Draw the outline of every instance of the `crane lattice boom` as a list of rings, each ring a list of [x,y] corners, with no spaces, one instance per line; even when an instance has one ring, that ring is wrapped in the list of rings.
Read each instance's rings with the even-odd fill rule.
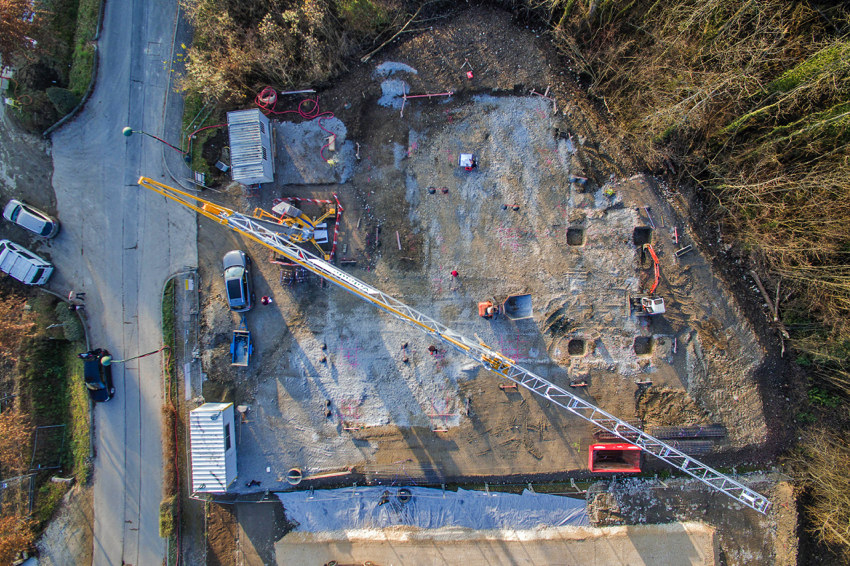
[[[518,365],[511,359],[493,350],[482,342],[471,340],[392,297],[328,263],[319,257],[291,243],[282,227],[255,217],[247,216],[145,177],[140,177],[139,185],[152,190],[180,203],[279,253],[302,267],[426,333],[473,359],[486,369],[527,389],[585,420],[637,446],[674,467],[760,513],[766,513],[770,503],[768,499],[732,478],[702,463],[664,442]]]

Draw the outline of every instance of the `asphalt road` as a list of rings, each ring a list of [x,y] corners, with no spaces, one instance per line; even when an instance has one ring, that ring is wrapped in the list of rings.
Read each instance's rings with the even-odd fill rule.
[[[108,0],[99,45],[101,53],[97,87],[84,110],[75,120],[53,134],[54,186],[62,229],[50,254],[58,269],[49,287],[65,292],[69,289],[86,293],[86,306],[93,347],[106,347],[120,360],[161,348],[161,294],[166,280],[185,266],[197,265],[196,220],[192,212],[136,185],[139,174],[165,180],[162,145],[144,136],[123,137],[121,131],[126,125],[177,142],[180,108],[164,112],[177,7],[176,0]],[[161,565],[166,554],[165,541],[158,535],[158,509],[162,494],[162,357],[152,356],[113,366],[116,398],[95,408],[94,541],[94,565]],[[180,103],[171,96],[169,103]]]

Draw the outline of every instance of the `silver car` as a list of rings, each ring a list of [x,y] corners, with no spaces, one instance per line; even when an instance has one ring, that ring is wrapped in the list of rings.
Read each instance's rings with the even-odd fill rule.
[[[236,312],[247,312],[253,307],[254,297],[250,272],[251,260],[242,250],[234,250],[227,253],[223,258],[224,278],[227,299],[230,309]]]
[[[19,200],[13,199],[8,202],[3,211],[3,217],[7,220],[43,238],[51,238],[55,237],[59,230],[59,222],[54,218],[34,208]]]

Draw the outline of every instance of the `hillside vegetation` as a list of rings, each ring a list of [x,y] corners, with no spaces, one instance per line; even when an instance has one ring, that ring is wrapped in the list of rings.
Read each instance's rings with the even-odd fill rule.
[[[810,379],[811,411],[797,419],[808,428],[791,462],[813,500],[809,522],[821,539],[850,552],[850,507],[831,494],[847,491],[839,479],[850,477],[847,443],[823,428],[850,429],[847,406],[850,393],[850,222],[850,24],[846,4],[762,0],[492,0],[522,19],[546,23],[550,38],[590,93],[620,128],[629,146],[649,171],[671,173],[677,187],[693,193],[702,210],[701,224],[716,226],[732,257],[758,272],[778,306],[776,328]],[[189,93],[224,104],[245,104],[267,83],[282,89],[316,87],[346,69],[346,63],[384,43],[416,13],[419,22],[454,7],[451,3],[390,0],[183,0],[196,32],[183,85]],[[830,452],[826,458],[808,457],[813,447]]]

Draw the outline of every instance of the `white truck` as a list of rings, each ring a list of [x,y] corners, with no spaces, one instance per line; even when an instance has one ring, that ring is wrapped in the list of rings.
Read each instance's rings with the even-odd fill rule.
[[[47,282],[54,269],[52,264],[21,246],[7,239],[2,239],[0,243],[0,271],[27,285],[41,285]]]

